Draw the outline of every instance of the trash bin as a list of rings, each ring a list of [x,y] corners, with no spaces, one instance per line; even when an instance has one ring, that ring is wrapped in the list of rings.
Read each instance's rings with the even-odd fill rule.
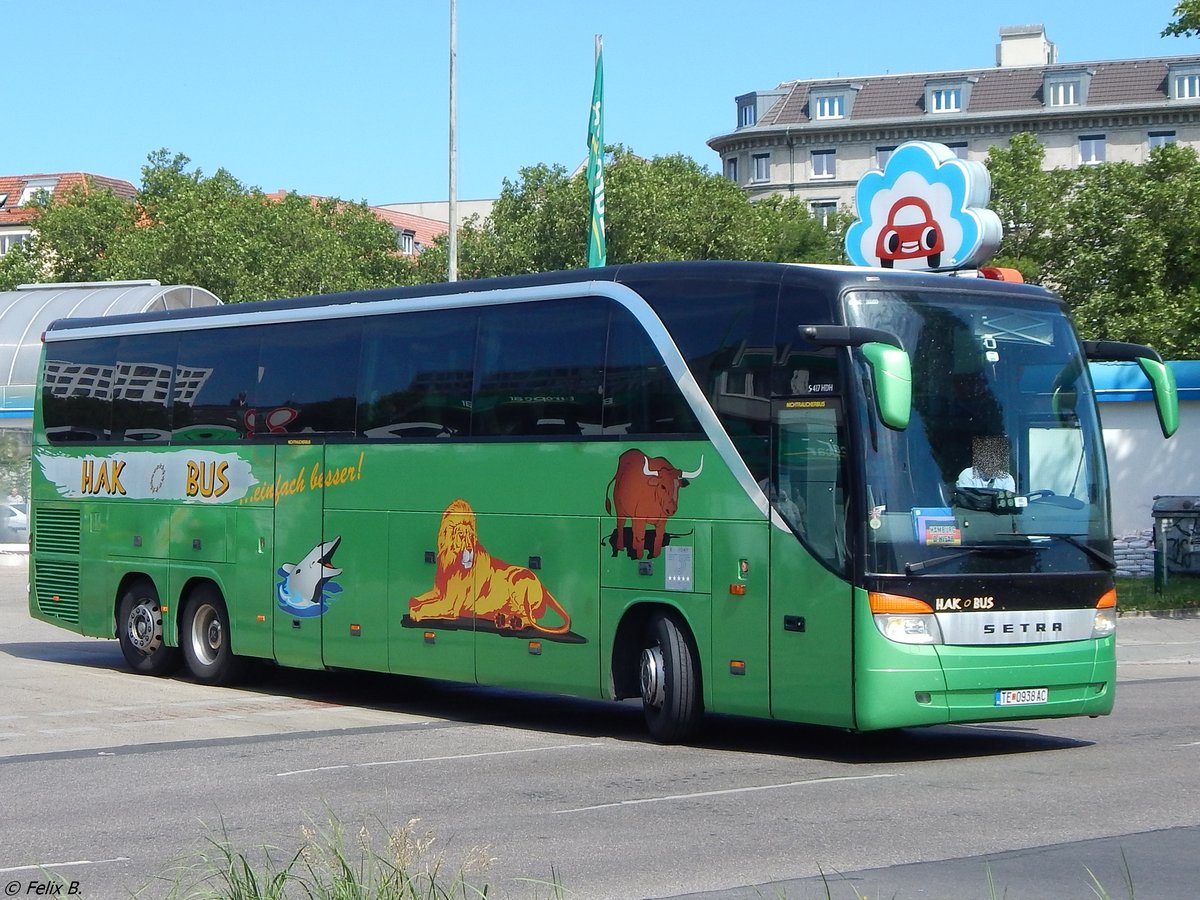
[[[1200,496],[1155,496],[1152,508],[1154,523],[1154,545],[1166,573],[1200,574]]]

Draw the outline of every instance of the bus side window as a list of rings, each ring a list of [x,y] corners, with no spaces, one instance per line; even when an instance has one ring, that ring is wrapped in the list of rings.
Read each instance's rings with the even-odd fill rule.
[[[603,421],[603,433],[608,434],[665,434],[698,435],[702,432],[697,419],[659,353],[638,321],[622,306],[614,309],[610,328],[605,370]]]
[[[48,344],[44,369],[42,397],[43,420],[48,440],[52,443],[85,442],[103,442],[111,439],[112,419],[112,397],[117,345],[115,337],[96,340],[62,341]]]
[[[476,383],[472,406],[472,434],[476,436],[524,436],[550,439],[599,431],[601,420],[601,392],[609,313],[607,303],[586,298],[505,305],[486,309],[482,312],[476,360]]]
[[[470,433],[471,391],[478,315],[466,309],[398,314],[367,319],[365,323],[361,370],[358,381],[357,432],[370,440],[468,437]]]
[[[217,328],[183,332],[179,339],[179,349],[171,419],[173,438],[190,443],[210,443],[242,439],[252,434],[257,390],[259,348],[263,325],[243,328]]]
[[[362,319],[351,318],[290,323],[273,326],[270,340],[264,340],[260,348],[254,429],[256,434],[302,433],[325,434],[353,434],[355,430],[355,397],[362,338]]]
[[[171,410],[175,389],[175,377],[178,343],[178,335],[169,333],[147,335],[129,335],[121,338],[117,350],[113,396],[112,435],[114,440],[134,443],[165,442],[171,437]]]

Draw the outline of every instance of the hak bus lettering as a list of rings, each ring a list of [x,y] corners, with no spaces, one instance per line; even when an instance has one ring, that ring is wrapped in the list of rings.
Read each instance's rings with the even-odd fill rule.
[[[479,541],[475,513],[467,501],[457,498],[444,511],[438,533],[434,585],[428,592],[410,598],[410,612],[401,622],[407,628],[434,625],[451,628],[466,627],[513,637],[537,637],[573,643],[586,643],[585,638],[570,632],[571,620],[569,615],[529,568],[509,564],[491,555]]]
[[[137,500],[151,499],[208,503],[232,502],[243,498],[257,482],[250,463],[235,453],[221,453],[203,450],[155,451],[122,451],[102,456],[90,454],[79,456],[51,450],[38,452],[36,460],[43,476],[66,498],[125,498]]]
[[[282,580],[277,587],[277,596],[279,608],[290,615],[303,618],[321,616],[327,611],[333,595],[341,592],[342,587],[331,579],[342,573],[342,569],[334,567],[332,563],[333,555],[340,544],[341,538],[336,536],[333,540],[319,543],[298,563],[285,563],[276,571]]]
[[[647,526],[653,526],[652,543],[648,558],[659,557],[667,537],[665,530],[667,519],[677,511],[679,490],[702,473],[703,456],[696,471],[684,471],[674,466],[665,458],[648,456],[641,450],[629,449],[620,456],[616,473],[605,491],[605,511],[616,516],[616,528],[610,539],[614,556],[630,542],[629,556],[640,560],[645,547]],[[624,526],[628,519],[632,528]]]

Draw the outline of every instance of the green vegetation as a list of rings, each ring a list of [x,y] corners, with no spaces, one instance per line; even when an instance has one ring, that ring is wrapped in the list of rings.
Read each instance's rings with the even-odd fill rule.
[[[1175,574],[1170,574],[1162,594],[1155,591],[1154,578],[1116,578],[1116,586],[1119,608],[1124,611],[1138,610],[1143,611],[1193,609],[1200,609],[1200,577]]]
[[[431,832],[420,830],[415,819],[400,827],[378,823],[373,827],[365,824],[351,835],[336,816],[329,814],[327,823],[305,826],[299,850],[287,851],[267,846],[250,853],[237,848],[222,825],[219,837],[207,837],[207,847],[172,872],[133,895],[156,894],[163,880],[169,881],[168,900],[282,900],[287,897],[314,900],[462,900],[487,897],[492,893],[486,883],[477,884],[492,860],[484,850],[473,850],[453,871],[446,865],[445,854],[434,850],[435,839]],[[554,877],[550,882],[530,882],[530,897],[561,898],[565,892]]]

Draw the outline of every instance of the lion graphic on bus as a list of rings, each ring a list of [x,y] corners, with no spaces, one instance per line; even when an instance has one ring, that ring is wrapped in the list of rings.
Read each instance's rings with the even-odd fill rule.
[[[411,598],[406,624],[455,622],[461,619],[490,623],[498,633],[513,636],[545,635],[550,637],[570,634],[571,617],[530,569],[507,563],[491,555],[480,543],[475,512],[468,502],[460,498],[453,501],[443,513],[437,539],[435,580],[431,590]]]

